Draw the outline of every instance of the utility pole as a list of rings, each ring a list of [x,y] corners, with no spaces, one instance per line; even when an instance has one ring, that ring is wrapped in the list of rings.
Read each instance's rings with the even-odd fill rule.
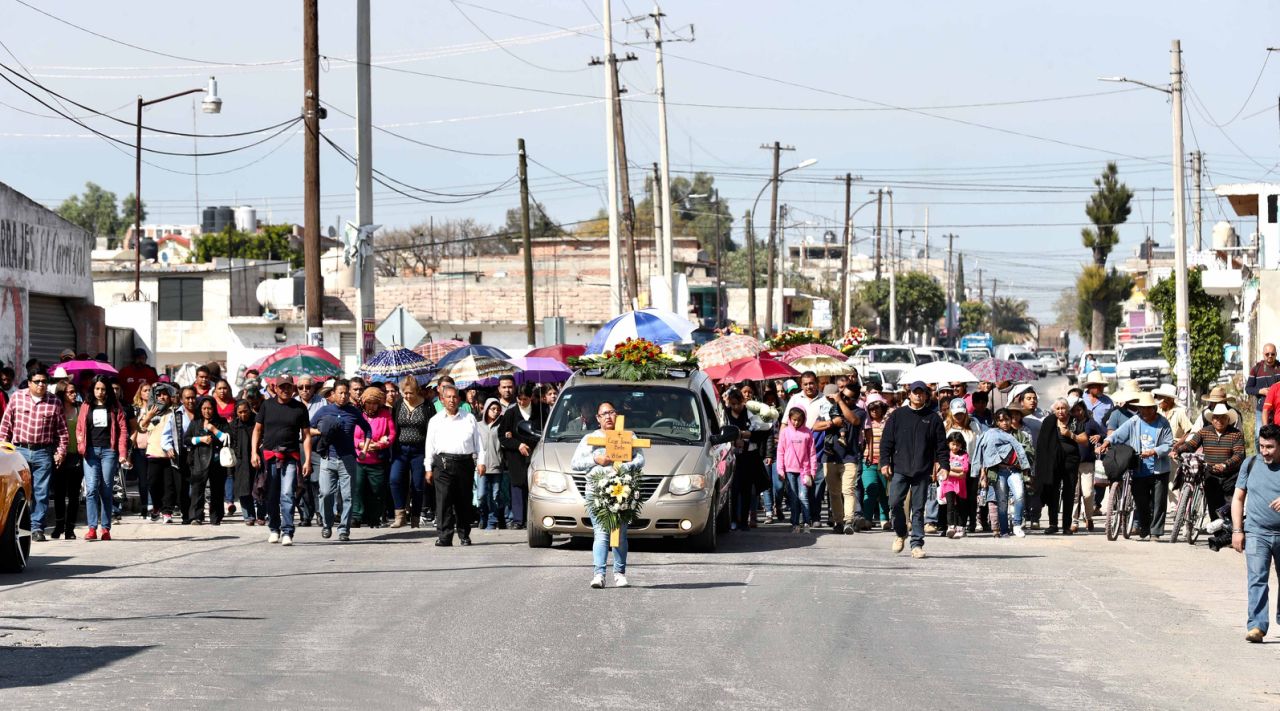
[[[770,225],[768,248],[769,255],[766,288],[767,293],[765,322],[768,329],[775,329],[774,312],[774,300],[775,272],[774,264],[776,260],[777,248],[776,244],[778,221],[778,201],[780,158],[780,152],[784,150],[791,151],[796,149],[792,146],[783,146],[776,141],[771,145],[765,145],[760,148],[772,151],[772,171]]]
[[[521,217],[521,233],[523,249],[525,305],[526,317],[527,343],[531,348],[536,346],[533,263],[531,241],[529,196],[527,176],[527,159],[524,138],[518,138],[518,175],[520,187]]]
[[[1199,150],[1191,152],[1192,166],[1191,170],[1194,183],[1193,206],[1193,213],[1195,244],[1195,251],[1201,252],[1203,247],[1202,240],[1202,195],[1203,153]]]
[[[896,287],[897,255],[899,245],[895,245],[893,249],[893,255],[891,259],[889,300],[890,314],[890,341],[897,342],[898,337],[897,322],[897,296]],[[889,199],[889,233],[892,240],[894,222],[893,193],[891,189],[886,188],[885,192]],[[898,238],[900,242],[900,232]]]
[[[748,319],[751,331],[751,336],[754,338],[759,336],[756,306],[756,270],[755,239],[753,223],[754,215],[748,211],[745,216],[748,268],[747,282],[748,292]]]
[[[654,20],[654,38],[656,69],[656,91],[658,107],[658,131],[661,173],[660,192],[661,192],[663,253],[664,257],[663,272],[670,286],[670,311],[680,314],[685,310],[677,308],[677,278],[674,266],[672,226],[672,214],[670,202],[670,179],[663,53],[663,43],[661,31],[663,13],[655,2],[654,12],[649,16]]]
[[[947,253],[947,285],[946,292],[947,300],[946,327],[949,340],[954,345],[956,341],[954,331],[956,326],[954,317],[955,304],[957,297],[954,280],[953,245],[956,235],[947,233],[946,238],[948,242]]]
[[[788,207],[784,204],[779,207],[777,228],[777,246],[776,250],[777,266],[777,275],[776,304],[772,304],[777,320],[776,333],[784,330],[786,321],[785,312],[785,268],[787,257],[787,249],[785,239],[785,223],[788,213]]]
[[[618,75],[618,62],[637,60],[637,55],[630,53],[621,59],[612,54],[604,61],[593,59],[590,63],[591,67],[607,63],[607,71],[612,72],[615,91],[613,95],[617,166],[622,214],[622,225],[625,230],[625,276],[627,300],[624,310],[632,309],[638,300],[638,268],[636,254],[635,219],[632,200],[629,188],[629,164],[627,160],[623,114],[620,95],[623,90],[620,86]]]
[[[716,306],[715,323],[717,328],[723,327],[722,315],[724,307],[722,264],[722,236],[720,232],[720,202],[718,188],[713,188],[713,199],[716,211],[715,218],[715,247],[716,275],[715,280]]]
[[[373,248],[373,236],[371,226],[373,222],[371,83],[371,31],[370,0],[357,0],[356,42],[357,116],[357,181],[358,265],[359,281],[356,292],[356,345],[360,363],[365,363],[374,353],[366,349],[365,322],[376,318],[375,297],[376,253]]]
[[[979,297],[978,301],[985,304],[984,284],[982,276],[983,272],[982,268],[977,268],[978,278],[978,285]]]
[[[1183,141],[1183,121],[1182,70],[1180,41],[1176,39],[1172,41],[1170,91],[1172,99],[1173,142],[1174,164],[1173,168],[1174,208],[1175,294],[1176,348],[1175,372],[1177,401],[1183,407],[1189,406],[1190,396],[1188,309],[1185,197],[1185,157]]]
[[[927,275],[930,271],[929,259],[930,255],[929,224],[929,210],[927,206],[925,209],[924,222],[924,271]]]
[[[883,189],[876,189],[877,201],[877,206],[875,236],[874,266],[875,274],[875,281],[880,281],[882,277],[882,218],[883,196]]]
[[[617,199],[618,191],[618,181],[616,157],[616,123],[614,114],[617,109],[613,99],[617,96],[616,75],[611,71],[606,71],[605,101],[606,113],[606,156],[608,175],[608,196],[607,209],[609,228],[609,269],[611,313],[615,317],[623,312],[620,265],[619,220]],[[613,57],[611,0],[603,0],[603,24],[604,55],[607,61],[611,62]]]
[[[320,261],[320,234],[319,87],[318,0],[303,0],[303,64],[304,92],[303,113],[305,133],[304,140],[304,234],[303,238],[305,314],[308,345],[323,346],[323,286]]]
[[[652,180],[651,197],[654,213],[653,223],[654,233],[654,248],[660,266],[665,260],[662,242],[662,203],[659,195],[660,187],[660,169],[659,164],[655,162],[652,166],[653,174]]]
[[[851,266],[852,230],[852,221],[851,206],[853,177],[851,173],[847,173],[844,177],[845,187],[845,202],[844,209],[845,219],[843,239],[844,251],[840,281],[840,293],[843,330],[847,332],[851,325],[851,317],[850,298],[848,288],[848,274]]]
[[[993,278],[992,283],[991,297],[993,310],[997,296],[998,282],[998,278]]]

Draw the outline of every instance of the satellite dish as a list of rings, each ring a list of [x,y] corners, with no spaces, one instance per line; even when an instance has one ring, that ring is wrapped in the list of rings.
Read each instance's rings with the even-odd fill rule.
[[[169,264],[171,260],[171,255],[167,252],[160,252],[158,256],[159,262],[165,265]]]

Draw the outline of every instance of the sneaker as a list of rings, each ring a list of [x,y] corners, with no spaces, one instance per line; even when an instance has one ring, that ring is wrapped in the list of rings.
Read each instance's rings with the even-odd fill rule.
[[[922,547],[916,547],[911,549],[911,554],[912,558],[917,559],[922,559],[926,558],[926,553]]]
[[[1150,536],[1148,535],[1143,535],[1138,538],[1142,542],[1146,542],[1150,541]]]
[[[951,526],[946,529],[945,534],[946,538],[955,538],[956,534],[956,527]]]
[[[1252,628],[1247,633],[1245,639],[1251,643],[1262,643],[1265,636],[1265,634],[1260,628]]]
[[[164,514],[162,518],[164,524],[172,524],[172,514]]]
[[[99,539],[102,541],[107,541],[111,540],[110,530],[105,528],[99,527]]]
[[[280,539],[280,546],[291,546],[293,542],[292,540],[292,536],[288,534],[283,534]]]
[[[855,529],[852,523],[848,523],[843,526],[842,531],[844,535],[852,535],[855,533]]]
[[[803,534],[807,534],[811,532],[811,525],[805,524],[801,526],[800,532]]]
[[[629,583],[625,575],[621,574],[615,573],[614,578],[614,583],[616,588],[625,588],[629,587]]]
[[[277,531],[272,531],[269,535],[267,541],[270,544],[274,544],[280,542],[280,535]]]
[[[738,530],[738,524],[735,522],[731,522],[730,527],[730,531],[734,531]]]
[[[84,541],[88,542],[97,540],[96,530],[92,527],[89,527],[83,538]]]
[[[939,529],[937,525],[931,523],[927,523],[924,530],[926,534],[933,534],[938,533]]]
[[[966,535],[966,530],[962,527],[957,527],[955,535],[952,537],[955,539],[963,539]]]
[[[881,530],[886,531],[892,530],[892,522],[886,519],[881,526]]]
[[[321,536],[323,539],[327,539],[331,537],[332,533],[332,529],[328,527],[324,527],[321,532]]]
[[[237,513],[237,509],[236,504],[232,503],[227,505],[226,515],[233,515]]]
[[[590,585],[590,587],[594,589],[602,589],[605,583],[605,579],[603,574],[597,574],[593,576]]]
[[[350,539],[349,533],[345,532],[340,532],[338,538],[339,542],[348,542]]]
[[[156,511],[152,511],[150,514],[150,521],[154,523],[161,521],[161,516],[160,512]]]
[[[765,525],[769,525],[774,523],[774,517],[771,515],[766,515],[764,522]]]
[[[799,532],[799,527],[795,525],[792,525],[790,529],[790,533],[795,533]]]
[[[1021,524],[1013,527],[1012,535],[1020,538],[1026,535]]]
[[[892,552],[896,554],[902,552],[905,546],[906,540],[904,537],[895,537],[895,538],[892,544]]]

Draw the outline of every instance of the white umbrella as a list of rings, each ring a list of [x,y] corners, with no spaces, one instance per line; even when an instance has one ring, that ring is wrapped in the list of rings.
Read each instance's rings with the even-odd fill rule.
[[[922,381],[929,384],[959,382],[977,382],[978,378],[971,372],[958,364],[945,361],[935,361],[916,366],[906,371],[899,377],[898,382],[910,383],[916,381]]]
[[[621,314],[604,325],[587,346],[586,354],[597,354],[612,350],[617,345],[629,338],[642,338],[659,345],[675,342],[684,342],[689,340],[696,325],[672,312],[659,309],[648,308]]]

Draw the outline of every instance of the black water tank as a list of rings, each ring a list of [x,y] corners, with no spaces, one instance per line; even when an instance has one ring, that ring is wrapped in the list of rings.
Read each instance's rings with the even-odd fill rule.
[[[219,233],[229,228],[233,230],[235,225],[234,216],[234,209],[228,206],[220,206],[215,208],[214,225],[214,231]]]
[[[149,237],[144,237],[141,243],[141,259],[154,262],[158,259],[158,246],[157,241]]]
[[[203,209],[202,214],[202,218],[201,229],[203,233],[211,233],[216,231],[214,227],[215,223],[216,208],[211,206]]]

